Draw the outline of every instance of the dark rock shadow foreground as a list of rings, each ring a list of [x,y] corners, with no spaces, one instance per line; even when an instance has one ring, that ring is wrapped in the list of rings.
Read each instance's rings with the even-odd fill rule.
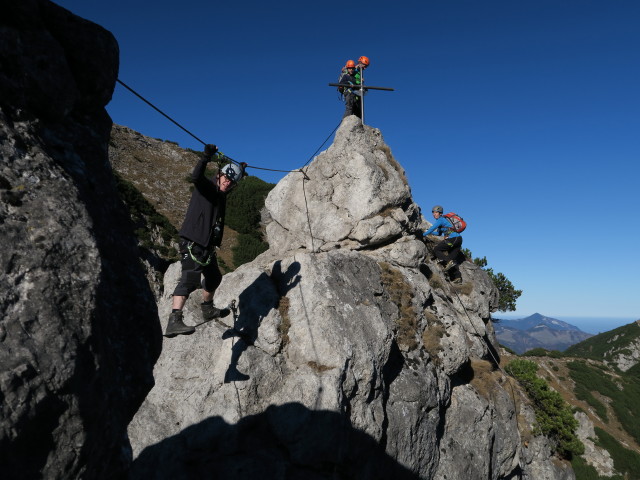
[[[245,417],[232,426],[219,417],[211,417],[143,450],[131,467],[129,479],[289,479],[416,479],[420,478],[385,453],[384,447],[367,434],[353,427],[345,416],[335,412],[313,411],[298,403],[290,403],[280,406],[270,406],[263,413]]]

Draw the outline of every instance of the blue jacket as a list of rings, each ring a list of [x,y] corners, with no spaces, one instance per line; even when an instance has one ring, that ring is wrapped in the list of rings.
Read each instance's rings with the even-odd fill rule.
[[[458,233],[451,230],[452,226],[448,219],[443,216],[441,216],[432,226],[429,230],[425,232],[423,236],[426,236],[434,233],[439,236],[446,235],[451,238],[462,236]]]

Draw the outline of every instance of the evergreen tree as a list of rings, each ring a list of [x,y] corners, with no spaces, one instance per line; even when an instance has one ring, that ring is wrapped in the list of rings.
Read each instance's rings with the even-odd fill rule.
[[[255,176],[248,176],[239,183],[229,196],[227,202],[225,224],[239,233],[237,245],[233,247],[233,262],[236,267],[251,261],[258,255],[268,249],[268,245],[263,239],[263,234],[261,226],[261,212],[267,195],[276,184],[267,183]]]
[[[473,258],[474,263],[485,270],[488,273],[499,292],[499,302],[498,311],[516,311],[516,300],[522,295],[522,290],[517,290],[509,279],[502,273],[494,273],[493,268],[487,268],[488,263],[486,257],[480,258],[474,258],[470,250],[466,249],[463,249],[464,254],[469,258]]]

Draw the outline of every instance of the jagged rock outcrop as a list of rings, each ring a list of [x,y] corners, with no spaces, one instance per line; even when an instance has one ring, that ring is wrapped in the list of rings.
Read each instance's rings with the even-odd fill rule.
[[[134,455],[131,478],[197,478],[207,474],[222,478],[310,478],[537,479],[573,479],[573,473],[566,463],[551,461],[551,450],[545,437],[533,437],[525,446],[517,423],[533,424],[533,412],[520,401],[516,410],[512,387],[492,364],[499,354],[489,313],[497,307],[497,291],[486,273],[470,261],[459,266],[464,283],[453,287],[416,234],[424,225],[401,169],[377,130],[361,124],[356,117],[345,118],[333,144],[307,167],[306,178],[297,171],[286,176],[266,200],[266,227],[270,250],[224,277],[215,297],[216,305],[233,305],[233,315],[199,326],[195,334],[164,340],[162,354],[154,370],[156,384],[128,428]],[[165,293],[158,306],[163,325],[170,311],[171,294],[180,274],[180,264],[173,264],[165,276]],[[186,303],[185,322],[200,323],[199,296],[194,294]]]
[[[640,324],[640,320],[619,329],[620,331],[609,340],[610,344],[614,345],[609,351],[605,353],[605,362],[614,365],[621,370],[625,372],[640,362],[640,336],[639,332]]]
[[[585,412],[577,412],[573,415],[579,423],[576,433],[579,439],[584,444],[585,450],[582,456],[586,463],[594,467],[599,475],[609,477],[613,476],[616,472],[614,468],[614,463],[608,451],[596,445],[593,440],[597,438],[594,428],[594,425]]]
[[[0,471],[3,478],[114,478],[127,467],[126,426],[153,384],[152,367],[161,347],[156,305],[142,271],[126,211],[117,197],[106,150],[112,123],[104,108],[112,94],[118,70],[118,45],[110,33],[46,0],[24,0],[17,2],[3,1],[0,21],[0,213],[3,247],[0,251],[0,416]]]

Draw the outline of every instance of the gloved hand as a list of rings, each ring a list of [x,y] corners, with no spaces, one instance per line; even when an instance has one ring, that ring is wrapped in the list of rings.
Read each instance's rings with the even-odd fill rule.
[[[245,162],[240,162],[239,165],[241,166],[242,170],[242,176],[248,176],[247,172],[246,174],[246,169],[248,166],[249,165]]]
[[[205,158],[207,161],[211,161],[213,156],[218,150],[217,146],[212,144],[206,144],[204,148],[204,154]]]

